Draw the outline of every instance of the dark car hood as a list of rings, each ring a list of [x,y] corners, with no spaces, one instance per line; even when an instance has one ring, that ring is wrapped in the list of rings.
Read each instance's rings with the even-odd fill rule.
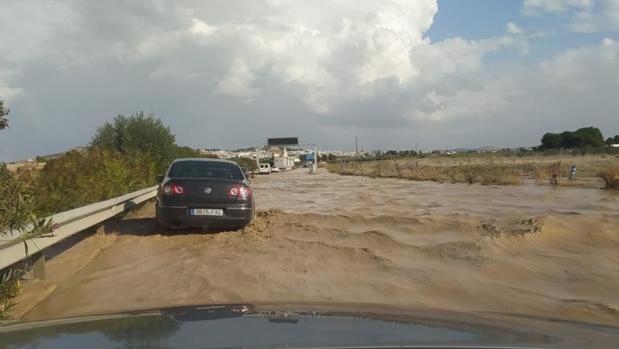
[[[595,348],[614,348],[619,342],[619,328],[536,318],[527,318],[485,313],[458,313],[430,310],[403,310],[375,306],[289,305],[266,305],[232,304],[219,305],[175,307],[121,314],[94,316],[38,322],[11,323],[0,328],[0,348],[82,348],[86,347],[103,348],[224,348],[323,347],[462,347]]]

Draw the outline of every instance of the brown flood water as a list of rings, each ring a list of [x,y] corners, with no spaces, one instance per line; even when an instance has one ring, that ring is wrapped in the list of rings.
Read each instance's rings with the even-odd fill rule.
[[[105,233],[88,237],[49,262],[49,280],[27,283],[14,314],[29,320],[187,304],[235,302],[318,302],[387,304],[410,308],[432,308],[449,310],[495,312],[619,325],[619,195],[605,190],[528,185],[514,186],[490,186],[436,183],[334,175],[322,170],[316,175],[308,175],[304,169],[256,178],[253,184],[256,200],[260,213],[253,225],[244,231],[209,234],[196,230],[173,234],[161,234],[153,220],[153,206],[149,205],[122,220],[107,224]]]
[[[416,181],[388,178],[373,178],[358,176],[342,176],[333,174],[321,169],[317,175],[306,175],[306,170],[300,169],[294,171],[271,175],[272,178],[258,177],[253,186],[257,193],[256,197],[258,205],[261,209],[273,208],[298,213],[310,212],[324,214],[358,214],[372,216],[382,215],[393,216],[409,216],[429,214],[468,214],[492,217],[496,215],[513,214],[550,214],[559,213],[591,215],[605,215],[619,219],[619,192],[596,190],[589,188],[540,186],[530,182],[523,185],[478,185],[443,183],[427,181]]]

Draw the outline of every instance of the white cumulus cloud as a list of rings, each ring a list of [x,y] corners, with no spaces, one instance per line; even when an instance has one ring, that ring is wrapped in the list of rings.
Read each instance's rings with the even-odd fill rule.
[[[553,13],[572,12],[572,17],[571,30],[578,32],[592,32],[619,31],[619,1],[615,0],[525,0],[523,4],[523,12],[528,15],[539,15],[545,12]]]
[[[208,24],[203,21],[194,18],[193,20],[192,18],[192,25],[190,29],[191,32],[195,34],[201,35],[208,36],[214,33],[215,33],[216,29],[215,27]]]
[[[508,22],[506,27],[508,32],[512,34],[520,34],[524,33],[524,30],[519,26],[513,22]]]
[[[523,4],[523,9],[525,13],[530,14],[538,14],[541,12],[563,12],[572,9],[579,9],[579,10],[592,8],[594,0],[525,0]]]
[[[356,98],[363,89],[366,93],[372,84],[383,79],[393,79],[400,84],[405,84],[419,75],[419,70],[409,56],[419,46],[429,44],[422,34],[431,26],[437,7],[436,0],[411,1],[391,0],[378,2],[368,1],[321,0],[309,3],[297,1],[272,0],[266,2],[266,11],[263,17],[251,17],[245,22],[234,21],[218,23],[217,28],[236,41],[238,47],[230,52],[232,65],[219,83],[228,86],[233,77],[235,88],[218,89],[223,93],[236,94],[241,80],[235,77],[238,73],[238,61],[245,60],[246,75],[261,75],[299,97],[315,112],[325,113],[331,110],[332,104],[346,98]],[[244,86],[253,91],[261,90],[263,86]],[[242,79],[246,83],[252,83],[251,79]],[[249,63],[247,53],[252,57]]]

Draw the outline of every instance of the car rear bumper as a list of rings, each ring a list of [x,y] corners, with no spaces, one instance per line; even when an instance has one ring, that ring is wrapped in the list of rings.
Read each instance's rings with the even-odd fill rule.
[[[233,204],[189,207],[183,206],[161,206],[157,205],[156,210],[156,215],[158,222],[164,225],[174,227],[197,227],[220,228],[241,228],[251,223],[254,215],[254,209],[252,204],[247,203],[241,204]],[[195,216],[190,214],[191,208],[205,208],[222,209],[224,213],[223,216]]]

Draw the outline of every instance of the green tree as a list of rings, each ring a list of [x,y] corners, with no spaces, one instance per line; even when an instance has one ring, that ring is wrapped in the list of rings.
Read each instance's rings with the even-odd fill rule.
[[[540,147],[542,149],[557,149],[562,147],[563,142],[563,138],[562,134],[551,133],[547,133],[542,137],[541,142],[542,143]]]
[[[606,141],[606,144],[609,145],[615,144],[619,144],[619,135],[617,135],[613,137],[609,137]]]
[[[604,146],[605,142],[602,133],[598,128],[592,127],[587,127],[585,128],[581,128],[575,131],[565,131],[559,134],[553,133],[547,133],[542,136],[540,149],[548,149],[569,148],[567,149],[590,147],[598,148]]]
[[[90,144],[94,148],[116,151],[126,155],[134,153],[140,153],[151,157],[155,165],[156,170],[161,173],[166,169],[169,164],[176,156],[178,149],[175,143],[175,137],[167,126],[152,115],[147,116],[142,112],[127,117],[123,115],[118,115],[112,123],[106,123],[98,129]]]
[[[9,114],[10,110],[4,107],[4,101],[2,100],[0,100],[0,130],[4,129],[8,127],[8,119],[5,117]]]
[[[597,147],[601,147],[605,144],[603,136],[601,132],[598,128],[592,127],[587,127],[585,128],[581,128],[569,134],[564,139],[564,147],[569,148],[581,148],[586,146]]]

